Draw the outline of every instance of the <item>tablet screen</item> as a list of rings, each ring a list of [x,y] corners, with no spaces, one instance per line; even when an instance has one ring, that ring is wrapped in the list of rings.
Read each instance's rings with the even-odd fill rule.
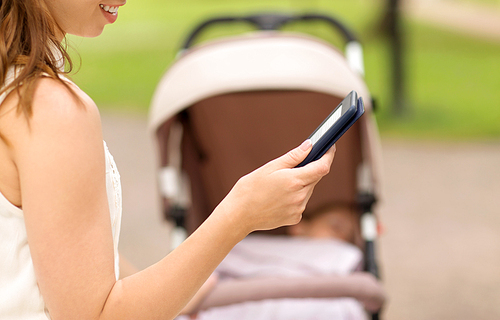
[[[311,139],[312,145],[319,141],[319,140],[333,125],[340,118],[342,114],[342,105],[343,104],[339,105],[335,112],[332,113],[315,132],[311,135]]]

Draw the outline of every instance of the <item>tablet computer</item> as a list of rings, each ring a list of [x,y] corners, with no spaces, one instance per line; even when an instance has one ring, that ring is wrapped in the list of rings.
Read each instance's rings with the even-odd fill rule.
[[[364,114],[364,106],[362,98],[358,98],[356,91],[351,91],[344,99],[326,118],[309,137],[312,143],[312,149],[304,161],[300,163],[297,167],[303,166],[322,157],[345,132]]]

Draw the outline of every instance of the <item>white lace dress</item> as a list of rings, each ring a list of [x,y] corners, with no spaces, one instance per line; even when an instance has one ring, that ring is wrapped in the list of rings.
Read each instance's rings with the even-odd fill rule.
[[[28,244],[23,211],[11,203],[0,192],[0,320],[45,320],[50,319],[38,287]],[[115,162],[105,143],[104,144],[106,163],[106,183],[109,208],[111,219],[114,248],[115,274],[118,280],[119,270],[118,243],[121,223],[122,207],[122,198],[120,178]],[[0,98],[0,105],[5,98],[4,94]]]

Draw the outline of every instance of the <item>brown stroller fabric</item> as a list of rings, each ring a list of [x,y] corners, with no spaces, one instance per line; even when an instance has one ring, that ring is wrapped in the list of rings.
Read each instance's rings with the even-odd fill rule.
[[[183,166],[191,180],[192,205],[187,216],[187,229],[189,234],[203,222],[225,196],[240,177],[297,146],[310,135],[315,128],[342,99],[328,94],[303,91],[269,91],[230,93],[206,99],[195,104],[179,116],[184,127],[184,132],[182,144]],[[353,147],[360,141],[360,127],[356,123],[337,143],[337,151],[331,172],[317,185],[304,214],[313,212],[331,203],[341,202],[355,204],[357,195],[356,174],[357,169],[362,160],[360,148]],[[166,144],[161,142],[165,136],[163,132],[167,129],[170,123],[165,123],[158,132],[159,146],[163,159],[168,159]]]

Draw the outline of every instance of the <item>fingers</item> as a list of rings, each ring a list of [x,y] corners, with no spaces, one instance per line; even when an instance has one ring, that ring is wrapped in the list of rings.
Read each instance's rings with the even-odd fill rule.
[[[324,176],[329,173],[331,165],[333,161],[336,149],[336,145],[334,145],[318,160],[312,162],[301,168],[294,168],[299,164],[307,157],[312,148],[311,141],[308,139],[299,146],[280,157],[270,162],[264,166],[265,170],[269,170],[271,172],[283,169],[293,169],[298,179],[302,180],[303,185],[307,185],[312,183],[316,183]]]
[[[268,163],[269,168],[272,170],[277,170],[281,169],[294,168],[304,160],[312,149],[312,144],[310,139],[306,139],[300,146],[293,149],[282,156]]]
[[[333,162],[336,150],[336,146],[334,145],[318,160],[312,162],[303,167],[294,169],[298,173],[297,177],[303,181],[305,185],[316,183],[324,176],[329,173],[331,166]]]
[[[334,158],[335,148],[331,148],[323,157],[303,167],[296,168],[296,165],[303,161],[312,148],[310,140],[306,142],[281,157],[270,162],[262,167],[239,179],[231,191],[225,199],[225,203],[237,203],[240,212],[250,227],[251,231],[272,229],[280,226],[294,224],[300,221],[300,216],[306,206],[315,186],[329,171]]]

